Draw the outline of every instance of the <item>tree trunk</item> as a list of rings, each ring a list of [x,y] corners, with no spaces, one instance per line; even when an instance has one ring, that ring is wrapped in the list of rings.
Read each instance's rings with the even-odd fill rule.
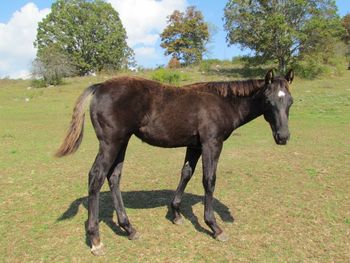
[[[279,71],[284,74],[285,72],[286,74],[286,63],[287,65],[285,58],[283,57],[281,57],[278,59],[279,63]]]

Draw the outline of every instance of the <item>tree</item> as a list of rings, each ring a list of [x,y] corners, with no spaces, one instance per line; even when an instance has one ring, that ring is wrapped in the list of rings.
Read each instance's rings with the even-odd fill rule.
[[[342,18],[342,24],[345,30],[344,35],[342,37],[343,40],[347,46],[347,52],[348,68],[350,71],[350,58],[349,60],[350,52],[350,13],[346,15]]]
[[[248,48],[255,51],[257,57],[264,61],[270,60],[278,62],[280,72],[286,72],[286,66],[296,58],[307,54],[323,52],[322,57],[327,59],[334,49],[334,39],[340,37],[342,30],[340,20],[334,0],[294,0],[290,1],[284,0],[230,0],[226,5],[224,12],[225,29],[227,32],[227,42],[230,44],[238,44],[243,48]]]
[[[37,35],[34,45],[38,48],[37,57],[42,58],[46,48],[52,45],[59,49],[61,53],[69,57],[81,76],[91,71],[100,71],[106,69],[119,69],[126,66],[133,56],[133,52],[128,46],[126,42],[126,32],[119,18],[118,14],[111,5],[100,0],[93,1],[77,0],[58,0],[51,6],[51,13],[39,23]]]
[[[46,47],[42,49],[40,55],[33,61],[32,66],[32,74],[35,79],[42,79],[44,86],[51,85],[57,85],[62,83],[62,78],[74,75],[76,71],[69,58],[65,54],[61,53],[59,49],[53,45]]]
[[[187,65],[196,63],[202,60],[202,55],[207,50],[205,46],[209,40],[209,35],[208,24],[204,20],[203,14],[193,6],[187,8],[185,13],[176,10],[168,17],[167,26],[161,34],[161,47],[166,49],[165,55],[169,55]]]
[[[345,30],[345,32],[342,38],[343,38],[343,39],[348,45],[350,42],[350,13],[346,15],[342,18],[342,24]]]

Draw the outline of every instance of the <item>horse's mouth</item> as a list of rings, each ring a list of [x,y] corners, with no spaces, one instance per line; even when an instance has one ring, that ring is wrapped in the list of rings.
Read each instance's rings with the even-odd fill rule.
[[[287,136],[282,136],[277,133],[274,133],[273,136],[275,141],[277,145],[286,145],[288,141],[290,136],[289,135]]]
[[[288,141],[287,139],[282,139],[284,140],[280,139],[279,140],[275,140],[276,142],[276,144],[281,145],[286,145]]]

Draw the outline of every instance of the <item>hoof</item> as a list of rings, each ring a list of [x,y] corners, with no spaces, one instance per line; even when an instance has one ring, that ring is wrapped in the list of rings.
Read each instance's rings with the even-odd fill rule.
[[[224,232],[221,233],[215,237],[215,239],[221,242],[224,242],[229,240],[229,236]]]
[[[105,249],[105,248],[102,242],[97,246],[92,245],[91,252],[94,256],[102,256],[106,254]]]
[[[182,217],[177,217],[179,218],[175,218],[173,221],[174,224],[177,225],[181,225],[185,222],[184,221]]]
[[[135,240],[139,239],[141,235],[136,231],[135,231],[129,235],[128,238],[130,240]]]

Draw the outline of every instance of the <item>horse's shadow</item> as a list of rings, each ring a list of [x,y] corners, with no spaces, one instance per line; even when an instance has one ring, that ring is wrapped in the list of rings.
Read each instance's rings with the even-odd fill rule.
[[[172,221],[172,216],[169,205],[174,195],[174,191],[170,190],[157,190],[153,191],[136,191],[122,192],[124,204],[126,208],[135,209],[147,209],[165,206],[168,206],[168,211],[165,217],[169,220]],[[110,192],[100,192],[100,207],[99,220],[103,222],[107,225],[117,234],[122,236],[126,236],[126,234],[113,220],[114,208]],[[199,224],[197,216],[193,213],[192,206],[202,201],[204,197],[197,195],[188,193],[184,193],[181,208],[181,214],[192,223],[197,231],[211,235],[211,232],[204,228]],[[71,203],[69,207],[57,220],[60,221],[72,218],[78,213],[79,206],[82,205],[87,209],[88,197],[83,197],[75,200]],[[234,222],[234,219],[230,212],[228,207],[215,198],[214,200],[214,210],[224,222]],[[87,237],[86,238],[87,245],[89,243]]]

